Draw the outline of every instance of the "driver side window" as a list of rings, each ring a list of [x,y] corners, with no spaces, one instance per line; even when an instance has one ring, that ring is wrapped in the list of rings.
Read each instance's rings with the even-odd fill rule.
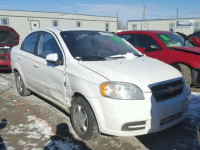
[[[40,39],[38,44],[38,48],[37,55],[41,57],[46,59],[46,57],[49,53],[50,54],[56,53],[58,55],[58,59],[59,61],[63,61],[63,56],[60,48],[54,37],[50,34],[45,32],[42,32],[40,36]]]
[[[137,47],[149,49],[151,45],[154,45],[160,47],[156,41],[151,37],[147,35],[137,34],[134,42],[134,46]]]

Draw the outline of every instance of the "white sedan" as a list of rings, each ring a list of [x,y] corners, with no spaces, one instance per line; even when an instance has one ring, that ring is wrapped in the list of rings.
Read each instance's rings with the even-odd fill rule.
[[[143,55],[128,43],[124,40],[110,33],[92,30],[86,30],[79,28],[51,28],[47,29],[42,29],[31,33],[26,37],[22,43],[12,49],[11,54],[11,62],[12,70],[16,78],[16,85],[18,93],[22,96],[26,96],[34,92],[70,112],[71,114],[71,121],[74,129],[78,136],[84,140],[88,140],[101,133],[118,136],[132,136],[156,132],[172,126],[182,121],[186,116],[191,93],[189,88],[186,85],[181,73],[174,68],[166,64],[155,59],[150,58]]]

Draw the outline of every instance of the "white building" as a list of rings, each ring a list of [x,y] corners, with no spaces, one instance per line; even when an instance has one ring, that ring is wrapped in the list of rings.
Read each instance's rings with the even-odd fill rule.
[[[9,10],[0,10],[0,17],[1,25],[9,26],[13,28],[19,33],[21,38],[25,37],[29,32],[38,28],[42,28],[55,26],[66,27],[81,27],[90,29],[94,29],[102,31],[106,31],[115,32],[117,31],[117,18],[115,17],[95,16],[90,15],[74,14],[69,13],[51,12],[47,12],[29,11]]]
[[[195,30],[199,30],[200,28],[200,18],[190,18],[184,19],[185,18],[181,19],[161,19],[143,20],[129,20],[128,23],[128,30],[161,30],[170,31],[179,32],[183,33],[187,35],[192,34]]]

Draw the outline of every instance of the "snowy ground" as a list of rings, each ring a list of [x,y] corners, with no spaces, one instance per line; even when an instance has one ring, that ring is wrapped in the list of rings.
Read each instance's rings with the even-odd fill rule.
[[[77,137],[73,130],[69,119],[69,115],[51,104],[40,98],[34,95],[24,98],[20,97],[16,91],[15,86],[14,79],[12,74],[0,74],[0,150],[39,150],[43,149],[48,150],[76,150],[81,149],[85,150],[89,149],[106,150],[128,150],[158,149],[166,150],[171,149],[195,150],[200,149],[197,137],[196,128],[200,123],[200,93],[197,92],[193,94],[189,110],[188,115],[184,122],[174,127],[158,133],[135,137],[118,138],[118,137],[101,136],[98,138],[89,142],[83,142]]]

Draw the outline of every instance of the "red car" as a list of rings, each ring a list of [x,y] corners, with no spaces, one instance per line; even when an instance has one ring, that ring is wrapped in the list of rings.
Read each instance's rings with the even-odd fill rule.
[[[141,52],[146,55],[160,60],[171,65],[175,67],[181,71],[185,79],[187,84],[193,86],[199,86],[200,84],[200,48],[196,47],[193,47],[190,43],[186,43],[184,39],[179,35],[175,33],[166,31],[126,31],[124,32],[116,33],[119,37],[123,38],[126,40]]]
[[[198,31],[188,36],[189,41],[195,46],[200,47],[200,31]]]
[[[0,26],[0,70],[4,70],[11,69],[10,55],[10,51],[13,46],[18,45],[19,41],[19,35],[13,28],[5,26]]]

